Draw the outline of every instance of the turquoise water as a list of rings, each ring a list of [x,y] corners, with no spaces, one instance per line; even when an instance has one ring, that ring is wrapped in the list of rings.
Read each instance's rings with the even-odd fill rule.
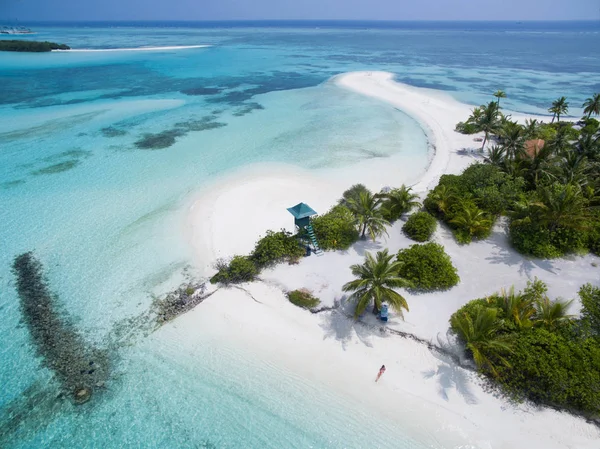
[[[517,111],[543,113],[550,101],[561,94],[569,97],[574,115],[585,98],[600,90],[600,57],[598,24],[544,25],[492,25],[434,24],[427,26],[356,24],[315,24],[311,27],[256,24],[251,27],[229,26],[133,27],[35,27],[39,34],[29,38],[64,42],[78,49],[208,44],[208,48],[146,52],[89,52],[38,54],[0,54],[0,305],[1,407],[20,406],[24,419],[18,430],[2,436],[2,443],[12,447],[372,447],[375,435],[380,447],[427,447],[431,441],[412,441],[401,425],[355,413],[358,405],[327,395],[319,387],[289,373],[274,373],[286,382],[263,383],[274,372],[227,347],[208,352],[202,361],[190,360],[154,337],[138,334],[130,341],[118,341],[115,375],[106,394],[80,409],[41,400],[35,408],[25,400],[38,390],[44,399],[56,393],[47,370],[41,368],[22,324],[10,266],[15,255],[32,249],[46,268],[49,285],[89,340],[104,344],[113,337],[116,324],[147,311],[153,294],[168,292],[194,273],[191,250],[184,237],[185,206],[193,194],[229,170],[257,162],[281,162],[310,168],[342,166],[371,157],[405,154],[417,174],[426,168],[428,152],[424,133],[411,118],[389,106],[337,88],[326,82],[332,75],[353,70],[386,70],[394,72],[400,82],[444,90],[463,101],[475,104],[490,100],[490,92],[502,87],[510,96],[502,103]],[[240,378],[222,376],[232,364],[244,360]],[[407,175],[397,183],[411,181]]]

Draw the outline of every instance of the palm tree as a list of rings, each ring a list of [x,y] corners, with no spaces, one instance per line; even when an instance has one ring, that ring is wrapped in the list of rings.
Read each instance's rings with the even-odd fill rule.
[[[504,311],[504,316],[513,322],[518,329],[526,329],[532,327],[533,323],[531,321],[532,316],[535,314],[535,309],[533,305],[533,300],[526,295],[517,293],[516,294],[514,286],[508,290],[502,289],[500,294],[496,299],[496,305]]]
[[[596,93],[590,98],[586,99],[582,107],[584,107],[583,113],[587,115],[588,120],[592,114],[600,115],[600,93]]]
[[[458,337],[466,346],[477,366],[480,370],[487,371],[497,378],[498,372],[496,366],[497,362],[506,366],[510,366],[508,361],[501,354],[512,351],[509,337],[505,335],[498,335],[498,331],[503,323],[497,317],[499,309],[480,306],[475,308],[473,314],[473,318],[469,313],[459,314],[453,314],[450,320],[452,329],[456,332]]]
[[[568,102],[566,101],[566,97],[563,96],[553,102],[551,107],[547,111],[553,113],[553,117],[551,123],[553,123],[555,118],[557,119],[557,122],[560,122],[560,115],[568,113]]]
[[[381,308],[382,303],[387,302],[403,319],[403,313],[402,309],[409,310],[408,305],[405,298],[393,289],[413,286],[411,282],[399,276],[398,271],[402,263],[397,261],[392,262],[396,255],[389,255],[387,249],[377,252],[375,259],[370,253],[366,253],[364,265],[355,264],[350,267],[352,274],[358,278],[343,285],[343,292],[353,292],[348,299],[356,302],[354,317],[358,318],[372,301],[374,302],[374,312],[378,312]]]
[[[481,150],[482,152],[488,139],[490,134],[496,133],[500,127],[500,122],[498,114],[498,106],[496,102],[491,102],[486,106],[484,107],[476,123],[477,129],[485,133]]]
[[[555,300],[557,301],[552,301],[546,296],[536,302],[536,309],[535,324],[539,326],[544,327],[549,330],[555,329],[561,325],[571,320],[573,316],[567,314],[568,310],[574,300],[567,301]]]
[[[522,156],[524,153],[525,136],[524,135],[524,128],[516,122],[508,121],[501,130],[502,146],[506,150],[506,155],[509,161],[514,161],[518,156]]]
[[[361,235],[361,238],[365,238],[367,231],[372,240],[375,240],[378,235],[387,234],[386,226],[390,224],[383,216],[381,208],[381,200],[369,191],[360,191],[357,197],[352,197],[347,200],[347,208],[353,213]]]
[[[574,151],[568,151],[559,160],[558,170],[559,174],[559,178],[562,184],[577,184],[581,187],[583,187],[587,184],[589,179],[588,175],[590,168],[586,157]]]
[[[540,130],[540,125],[537,119],[526,119],[525,121],[524,132],[526,139],[534,139],[538,138],[539,128]]]
[[[410,211],[414,207],[420,206],[420,202],[416,201],[419,196],[411,192],[412,188],[402,185],[401,187],[384,194],[378,195],[385,200],[382,202],[382,208],[387,219],[391,222],[397,220],[403,214]]]
[[[450,207],[456,202],[458,197],[456,189],[453,188],[446,185],[438,185],[430,195],[430,199],[435,203],[439,211],[440,211],[444,214],[448,213]]]
[[[454,217],[450,222],[467,231],[470,236],[478,235],[489,230],[492,223],[492,221],[487,213],[480,209],[475,204],[468,202],[461,204],[461,207]]]
[[[497,98],[497,102],[498,110],[500,107],[500,98],[506,98],[506,94],[505,92],[501,90],[498,90],[492,95]]]
[[[503,168],[505,164],[505,150],[499,146],[495,145],[488,149],[487,156],[484,158],[485,162],[500,168]]]
[[[575,184],[562,185],[556,183],[551,186],[545,186],[538,189],[539,201],[531,204],[537,211],[537,219],[541,225],[546,226],[552,231],[560,227],[575,229],[584,229],[588,216],[588,208],[581,187]]]

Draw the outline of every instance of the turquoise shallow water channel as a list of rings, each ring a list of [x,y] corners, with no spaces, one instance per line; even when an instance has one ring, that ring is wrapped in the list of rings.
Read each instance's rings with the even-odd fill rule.
[[[598,28],[588,24],[504,26],[495,24],[474,29],[464,24],[379,26],[374,24],[217,26],[82,26],[35,27],[38,34],[27,38],[63,42],[77,49],[95,49],[207,44],[206,48],[153,51],[76,52],[41,54],[0,54],[0,309],[1,364],[0,369],[0,447],[246,447],[372,447],[375,435],[379,447],[431,447],[431,441],[414,442],[399,426],[361,412],[358,404],[334,396],[299,376],[262,364],[214,341],[201,359],[190,359],[153,335],[147,336],[133,323],[130,337],[116,337],[125,320],[146,313],[154,295],[171,291],[194,274],[191,250],[182,232],[189,197],[232,169],[255,163],[287,163],[307,168],[338,167],[370,158],[404,154],[414,177],[425,170],[430,155],[424,133],[413,119],[392,107],[340,89],[327,82],[332,75],[355,70],[388,70],[405,83],[447,91],[461,101],[476,104],[490,100],[490,93],[501,87],[510,94],[504,103],[510,109],[541,114],[559,93],[570,98],[574,113],[586,97],[599,90],[600,52],[597,47]],[[21,314],[12,265],[15,257],[31,250],[42,264],[47,284],[76,330],[91,344],[111,349],[111,377],[103,394],[81,408],[57,399],[56,383],[36,352]],[[408,175],[397,183],[411,181]]]

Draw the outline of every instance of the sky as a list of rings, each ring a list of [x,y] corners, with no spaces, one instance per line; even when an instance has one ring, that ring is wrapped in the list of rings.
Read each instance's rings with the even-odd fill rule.
[[[17,20],[21,22],[29,20],[67,21],[88,20],[208,20],[315,19],[372,20],[600,20],[600,0],[293,0],[79,0],[0,0],[0,20]]]

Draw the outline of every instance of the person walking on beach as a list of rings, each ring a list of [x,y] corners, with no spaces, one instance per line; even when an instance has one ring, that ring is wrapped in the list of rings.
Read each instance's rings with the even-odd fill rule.
[[[385,365],[382,365],[376,378],[375,382],[377,382],[386,370],[386,369]]]

